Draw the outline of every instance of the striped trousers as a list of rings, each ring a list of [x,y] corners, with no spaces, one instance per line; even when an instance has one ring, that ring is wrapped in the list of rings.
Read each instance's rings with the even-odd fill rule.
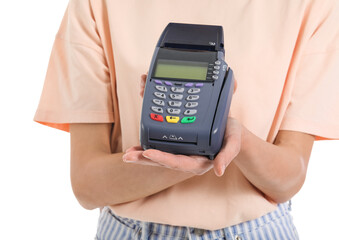
[[[277,240],[290,240],[299,239],[298,234],[292,220],[290,213],[290,201],[279,205],[277,209],[259,218],[228,227],[216,230],[208,230],[191,227],[181,226],[176,226],[136,220],[115,215],[108,207],[104,207],[100,214],[95,240]]]

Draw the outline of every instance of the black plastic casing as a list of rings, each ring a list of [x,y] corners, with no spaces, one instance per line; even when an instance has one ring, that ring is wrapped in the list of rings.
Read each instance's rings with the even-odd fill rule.
[[[169,23],[161,35],[154,52],[146,81],[140,126],[140,139],[141,145],[144,150],[151,148],[176,154],[195,155],[203,155],[208,157],[212,160],[219,151],[222,145],[230,106],[233,93],[234,84],[233,73],[224,60],[224,51],[223,30],[221,26]],[[183,124],[179,122],[175,124],[167,122],[165,118],[168,114],[166,110],[170,107],[167,103],[172,87],[168,87],[169,90],[166,96],[163,116],[164,122],[155,121],[150,118],[150,114],[154,113],[151,108],[154,104],[153,100],[156,98],[154,94],[157,84],[155,80],[165,82],[170,82],[175,86],[185,86],[186,83],[203,83],[199,97],[195,123]],[[214,71],[215,62],[218,61],[219,71],[217,79],[213,79],[211,74],[208,73],[205,80],[179,79],[167,78],[168,79],[154,77],[155,68],[158,58],[165,58],[181,60],[183,59],[188,61],[194,59],[198,61],[204,61],[209,63],[209,72]],[[184,117],[186,99],[188,95],[186,87],[181,108],[180,120]]]

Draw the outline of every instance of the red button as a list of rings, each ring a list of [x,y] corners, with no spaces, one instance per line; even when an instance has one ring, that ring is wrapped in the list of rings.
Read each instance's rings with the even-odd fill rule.
[[[151,118],[152,119],[154,119],[152,120],[163,122],[163,116],[156,114],[152,113],[150,114]]]

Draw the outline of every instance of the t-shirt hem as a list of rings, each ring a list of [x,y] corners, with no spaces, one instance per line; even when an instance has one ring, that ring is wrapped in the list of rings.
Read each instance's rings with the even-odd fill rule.
[[[37,110],[33,119],[35,122],[57,129],[69,132],[69,124],[72,123],[113,123],[114,121],[113,112],[97,111],[75,111],[63,112],[49,111]]]
[[[300,118],[293,116],[289,116],[284,119],[284,120],[280,128],[280,130],[288,130],[302,132],[310,134],[315,136],[315,140],[338,140],[339,138],[339,125],[332,124],[328,123],[312,121],[305,119]]]

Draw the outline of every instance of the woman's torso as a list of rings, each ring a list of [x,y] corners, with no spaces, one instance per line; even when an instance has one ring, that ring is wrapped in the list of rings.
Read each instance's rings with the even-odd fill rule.
[[[139,126],[142,100],[139,96],[139,87],[140,75],[147,72],[156,43],[165,26],[170,22],[222,25],[224,29],[225,49],[226,61],[233,70],[238,83],[237,91],[233,98],[231,109],[232,115],[251,131],[264,140],[272,142],[277,133],[291,90],[288,85],[292,80],[296,70],[293,66],[297,64],[303,41],[300,31],[309,2],[300,0],[278,1],[245,0],[237,1],[196,1],[192,0],[132,1],[99,0],[92,2],[93,13],[110,69],[114,105],[115,127],[112,137],[112,148],[116,151],[122,151],[131,146],[139,144]],[[194,177],[153,195],[139,200],[109,207],[118,215],[145,221],[189,226],[213,230],[256,218],[276,208],[276,204],[270,201],[257,189],[252,185],[234,164],[230,164],[223,176],[218,178],[212,170],[201,176]]]

